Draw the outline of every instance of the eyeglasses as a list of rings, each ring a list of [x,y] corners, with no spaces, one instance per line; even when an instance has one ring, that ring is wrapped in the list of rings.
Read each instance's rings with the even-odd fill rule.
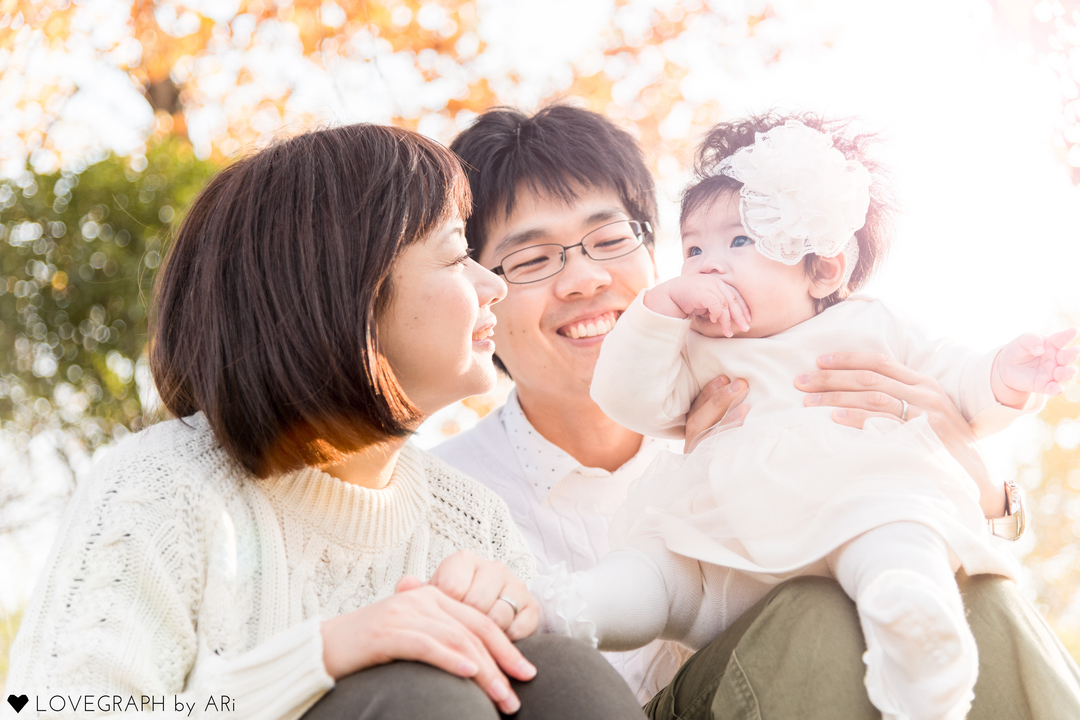
[[[503,276],[506,282],[513,284],[527,284],[547,279],[559,273],[565,265],[567,251],[580,247],[583,254],[595,261],[612,260],[629,254],[642,245],[645,233],[653,233],[649,223],[633,220],[618,220],[601,226],[587,233],[579,243],[569,246],[552,243],[534,245],[508,254],[492,272]]]

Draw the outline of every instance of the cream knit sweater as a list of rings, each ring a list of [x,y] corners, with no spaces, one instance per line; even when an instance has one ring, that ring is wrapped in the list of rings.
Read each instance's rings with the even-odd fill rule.
[[[238,718],[298,718],[334,684],[322,664],[321,621],[387,597],[404,574],[428,578],[443,558],[463,548],[505,563],[525,581],[533,574],[533,560],[503,501],[489,490],[411,445],[403,449],[389,485],[380,491],[356,487],[311,468],[265,480],[253,479],[230,461],[201,414],[160,424],[127,439],[109,453],[77,490],[12,649],[7,693],[28,695],[29,703],[18,716],[70,717],[101,716],[103,706],[130,710],[148,697],[155,715],[216,716],[220,713]],[[17,717],[4,701],[0,718]]]

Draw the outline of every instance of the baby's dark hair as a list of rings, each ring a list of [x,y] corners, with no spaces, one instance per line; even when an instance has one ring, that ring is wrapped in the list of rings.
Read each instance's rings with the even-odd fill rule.
[[[875,134],[856,134],[849,131],[851,120],[828,120],[811,113],[787,114],[770,112],[719,124],[710,130],[695,153],[692,181],[683,192],[681,200],[680,225],[695,211],[708,206],[719,197],[728,193],[738,194],[744,184],[718,172],[719,163],[740,149],[755,144],[756,136],[792,120],[796,120],[813,129],[832,134],[834,146],[848,159],[860,162],[871,174],[870,201],[864,226],[854,233],[858,241],[859,257],[846,285],[827,297],[815,302],[815,313],[839,302],[865,284],[884,259],[890,246],[894,230],[895,202],[886,169],[868,152],[880,139]],[[816,275],[819,256],[811,254],[804,258],[804,268],[810,276]]]

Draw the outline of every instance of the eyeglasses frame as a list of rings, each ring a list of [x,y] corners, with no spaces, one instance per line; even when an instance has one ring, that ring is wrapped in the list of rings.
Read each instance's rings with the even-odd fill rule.
[[[530,284],[547,280],[561,272],[566,266],[566,259],[568,251],[578,247],[582,248],[583,255],[596,262],[602,262],[622,258],[634,252],[644,244],[644,238],[646,234],[654,234],[651,225],[648,221],[640,221],[632,220],[614,220],[599,226],[590,231],[583,236],[580,242],[569,246],[565,246],[558,243],[539,243],[507,254],[496,267],[489,269],[493,273],[502,277],[508,284],[519,285]],[[523,282],[510,280],[507,276],[503,266],[507,259],[512,257],[516,254],[544,246],[554,246],[562,249],[562,262],[558,270],[544,277]],[[619,255],[605,258],[594,258],[588,252],[584,243],[589,236],[607,227],[619,223],[629,223],[639,244]]]

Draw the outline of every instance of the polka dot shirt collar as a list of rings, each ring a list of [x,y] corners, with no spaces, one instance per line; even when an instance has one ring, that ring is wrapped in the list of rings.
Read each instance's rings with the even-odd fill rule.
[[[500,412],[500,418],[523,472],[526,482],[534,491],[539,502],[543,502],[559,482],[572,473],[588,477],[607,478],[629,474],[633,477],[637,477],[660,449],[668,447],[669,442],[646,436],[638,453],[613,474],[602,468],[593,468],[584,466],[569,454],[542,436],[527,419],[516,396],[516,392],[512,390]]]
[[[502,409],[500,418],[516,455],[523,470],[526,481],[533,489],[539,501],[543,501],[560,480],[575,471],[606,476],[608,472],[602,469],[587,469],[567,452],[552,443],[535,430],[524,414],[516,395],[516,391],[511,391]]]

